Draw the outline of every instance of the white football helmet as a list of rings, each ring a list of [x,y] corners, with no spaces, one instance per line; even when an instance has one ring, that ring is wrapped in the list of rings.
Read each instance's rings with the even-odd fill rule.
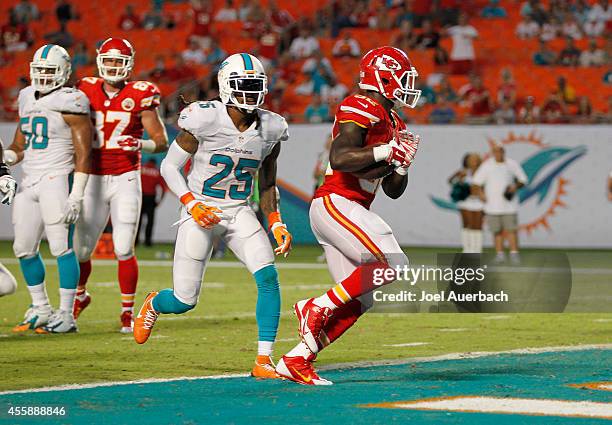
[[[262,63],[254,56],[247,53],[239,53],[230,56],[222,62],[218,73],[219,93],[222,102],[227,105],[233,105],[248,111],[254,111],[264,103],[264,99],[267,92],[267,77]]]
[[[31,83],[35,90],[45,94],[65,85],[71,74],[71,59],[68,53],[63,47],[52,44],[48,44],[39,48],[35,53],[32,61],[30,64],[30,75]]]

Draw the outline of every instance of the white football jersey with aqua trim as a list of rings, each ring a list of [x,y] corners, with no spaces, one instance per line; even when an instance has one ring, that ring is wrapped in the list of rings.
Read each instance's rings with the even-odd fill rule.
[[[25,145],[24,158],[21,164],[26,178],[35,178],[45,174],[69,174],[74,168],[74,150],[70,126],[64,120],[62,114],[90,114],[90,108],[89,101],[83,92],[73,88],[63,87],[43,96],[37,93],[31,85],[20,91],[18,99],[19,109],[19,123],[21,131],[25,138]]]
[[[286,120],[276,113],[261,109],[256,110],[259,117],[250,128],[242,133],[237,129],[227,112],[226,105],[219,101],[202,101],[193,103],[181,111],[178,121],[180,127],[194,136],[199,142],[198,150],[193,157],[188,179],[189,189],[200,199],[208,205],[217,206],[223,210],[248,204],[249,199],[252,194],[254,179],[262,162],[271,152],[277,142],[288,140],[288,126]]]

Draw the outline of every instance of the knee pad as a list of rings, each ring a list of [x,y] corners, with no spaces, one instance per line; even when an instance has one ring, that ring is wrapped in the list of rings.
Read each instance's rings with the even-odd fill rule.
[[[9,295],[15,292],[17,287],[17,283],[14,277],[5,267],[0,264],[0,297],[4,296]]]
[[[125,260],[131,258],[134,254],[134,248],[135,226],[128,226],[134,229],[128,229],[127,226],[120,226],[113,229],[113,240],[114,250],[116,257],[120,260]]]
[[[18,240],[16,239],[13,244],[13,250],[15,257],[20,258],[26,258],[34,256],[37,254],[37,248],[32,249],[32,247],[28,247],[24,241]]]

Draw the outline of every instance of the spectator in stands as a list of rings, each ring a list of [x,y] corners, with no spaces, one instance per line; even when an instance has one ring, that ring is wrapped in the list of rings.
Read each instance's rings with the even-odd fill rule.
[[[449,64],[449,55],[447,51],[441,46],[439,46],[435,49],[434,54],[434,58],[433,56],[434,64],[438,67],[444,67]]]
[[[578,23],[583,28],[587,20],[589,10],[588,5],[585,0],[578,0],[573,6],[572,12]]]
[[[417,89],[421,90],[421,94],[419,100],[418,105],[421,106],[428,104],[435,104],[437,100],[436,97],[436,93],[433,88],[424,82],[424,80],[417,80],[416,85]]]
[[[392,45],[397,47],[404,51],[409,51],[414,48],[417,42],[417,35],[415,32],[411,21],[406,20],[402,22],[399,33],[395,36],[392,42]]]
[[[604,75],[602,79],[602,82],[607,85],[612,85],[612,70],[608,70]]]
[[[604,23],[604,24],[608,21],[612,20],[612,5],[610,5],[608,0],[598,0],[597,3],[592,6],[588,14],[588,20],[600,21]]]
[[[508,101],[513,108],[516,101],[516,85],[513,78],[512,74],[509,68],[503,68],[501,71],[501,83],[498,89],[497,96],[497,101],[499,104],[503,104],[503,102]]]
[[[417,36],[416,41],[416,48],[421,49],[436,49],[439,45],[440,33],[433,27],[432,20],[426,19],[422,21],[422,32]]]
[[[228,56],[226,51],[220,46],[218,40],[214,37],[210,37],[210,45],[207,51],[206,64],[213,65],[213,73],[217,73],[218,67],[224,59]]]
[[[166,63],[166,59],[163,55],[158,55],[155,59],[154,67],[150,70],[142,73],[142,79],[150,79],[156,82],[167,80],[169,76],[169,70]]]
[[[187,49],[183,50],[181,54],[183,59],[186,63],[192,64],[196,64],[200,65],[206,63],[206,56],[199,44],[196,40],[190,39]]]
[[[457,94],[455,92],[452,87],[448,78],[444,74],[438,86],[438,90],[436,91],[436,95],[437,99],[441,102],[446,102],[453,103],[457,102],[458,98]]]
[[[560,96],[563,102],[567,103],[572,104],[576,101],[576,97],[575,90],[569,83],[568,85],[566,78],[560,75],[557,80],[557,87],[556,91]]]
[[[142,24],[142,28],[146,30],[150,30],[160,28],[164,26],[165,22],[164,18],[160,10],[153,8],[144,13]]]
[[[351,27],[355,26],[355,22],[354,22],[352,17],[353,13],[352,4],[348,2],[337,2],[337,11],[333,14],[332,19],[331,37],[336,38],[339,34],[342,29]]]
[[[238,20],[238,10],[235,8],[233,0],[226,0],[224,5],[216,14],[214,18],[215,22],[234,22]]]
[[[477,75],[473,74],[470,77],[470,82],[461,88],[459,94],[463,104],[469,108],[469,117],[471,123],[487,123],[493,110],[491,98],[489,90],[483,86],[481,77]]]
[[[598,48],[596,40],[590,39],[588,49],[583,51],[580,56],[580,65],[584,67],[597,66],[602,66],[605,60],[604,51]]]
[[[302,67],[302,73],[307,75],[310,79],[296,88],[296,93],[305,95],[316,94],[320,94],[323,86],[328,84],[328,82],[334,74],[333,69],[329,60],[323,56],[323,54],[320,50],[316,50],[315,56],[305,61]]]
[[[196,80],[196,73],[194,69],[188,64],[184,61],[182,56],[178,52],[174,56],[174,66],[166,70],[166,79],[170,81],[175,82],[183,83],[192,80]]]
[[[269,77],[269,90],[272,96],[282,98],[287,87],[294,82],[296,76],[292,68],[292,60],[289,52],[285,52],[280,55],[278,62],[278,65],[274,68]]]
[[[454,74],[467,74],[473,70],[475,59],[475,53],[473,41],[478,35],[477,30],[468,23],[468,16],[463,12],[459,17],[458,24],[447,29],[447,34],[452,37],[452,49],[450,54],[451,66],[451,72]]]
[[[550,41],[556,38],[559,31],[558,25],[555,23],[550,22],[546,22],[542,24],[541,23],[540,32],[540,39],[544,40],[545,41]]]
[[[539,42],[539,49],[534,53],[533,57],[533,61],[535,65],[544,66],[549,66],[554,65],[557,61],[557,57],[555,53],[550,49],[549,49],[547,44],[545,40],[541,39]]]
[[[29,0],[21,0],[13,8],[17,21],[21,24],[27,24],[32,21],[40,20],[40,13],[38,7],[33,3]]]
[[[503,18],[507,17],[507,13],[505,9],[499,4],[499,0],[490,0],[488,5],[483,8],[480,15],[484,18]]]
[[[583,26],[583,30],[586,36],[591,37],[598,37],[602,35],[605,29],[605,22],[598,20],[592,20],[590,19],[585,22]]]
[[[240,7],[238,11],[238,16],[239,20],[243,22],[247,21],[249,15],[254,6],[254,0],[243,0]]]
[[[344,36],[335,43],[332,50],[333,57],[359,57],[361,53],[360,46],[357,40],[351,37],[351,34],[347,31],[345,31]]]
[[[302,59],[307,58],[311,56],[320,49],[319,42],[313,35],[309,28],[302,26],[299,31],[299,36],[293,40],[289,49],[289,50],[295,59]]]
[[[566,108],[565,103],[557,91],[552,91],[542,106],[541,115],[542,122],[552,124],[561,123],[566,122]]]
[[[574,15],[568,12],[565,15],[563,22],[560,28],[561,35],[565,37],[570,37],[575,40],[578,40],[582,38],[582,32],[578,24]]]
[[[155,211],[157,207],[161,202],[164,196],[166,189],[165,183],[157,166],[155,159],[150,159],[142,165],[141,170],[142,196],[142,201],[141,218],[139,222],[136,240],[137,244],[140,239],[140,232],[142,221],[145,216],[147,220],[145,231],[145,245],[149,247],[153,244],[152,238],[155,219]]]
[[[590,100],[585,96],[581,96],[578,100],[577,104],[577,108],[576,112],[572,118],[572,123],[583,124],[589,124],[594,123],[595,119],[592,112],[592,106]]]
[[[557,61],[558,64],[564,66],[577,66],[580,58],[581,52],[576,46],[573,38],[567,36],[566,40],[566,44],[559,54]]]
[[[541,25],[549,20],[548,14],[539,0],[530,0],[522,4],[521,11],[521,16],[530,16],[537,24]]]
[[[348,92],[348,88],[342,83],[338,81],[334,75],[330,75],[327,79],[327,84],[323,85],[321,89],[321,95],[322,101],[329,105],[333,105],[334,106],[338,104],[347,96]]]
[[[64,24],[71,20],[79,20],[79,14],[68,0],[57,0],[56,7],[55,11],[57,19],[60,24]]]
[[[350,18],[351,21],[355,27],[360,27],[364,28],[368,27],[370,15],[370,12],[368,2],[358,2],[352,10]]]
[[[277,2],[274,0],[269,0],[267,8],[268,10],[268,15],[271,21],[274,30],[280,32],[290,28],[293,24],[294,26],[295,20],[288,10],[279,8]]]
[[[72,70],[75,71],[84,66],[90,65],[92,62],[91,58],[87,50],[84,42],[79,42],[76,46],[72,55]]]
[[[384,30],[389,30],[392,26],[392,22],[388,8],[381,7],[377,7],[377,12],[375,16],[371,16],[369,20],[369,26],[371,29]]]
[[[446,99],[442,99],[434,108],[431,112],[428,118],[429,123],[434,124],[453,124],[456,120],[456,114],[450,102]]]
[[[262,25],[266,18],[266,14],[260,2],[256,1],[252,6],[250,11],[243,25],[243,33],[248,37],[257,37],[260,35],[263,25]]]
[[[518,38],[523,39],[527,39],[534,38],[538,36],[540,32],[540,27],[533,19],[530,15],[528,15],[522,18],[524,19],[517,25],[515,32]]]
[[[135,15],[133,5],[129,4],[125,7],[124,13],[120,17],[118,25],[119,28],[124,31],[129,31],[140,27],[140,21],[139,17]]]
[[[279,55],[281,42],[281,37],[279,33],[272,25],[271,21],[267,21],[264,26],[262,33],[259,38],[259,44],[258,49],[259,53],[258,57],[262,62],[265,68],[268,69],[276,64]]]
[[[0,28],[0,48],[6,52],[10,53],[24,51],[32,44],[32,35],[27,25],[22,23],[19,23],[14,9],[9,9],[9,19],[7,23]]]
[[[411,2],[404,0],[401,4],[396,16],[394,23],[394,27],[401,27],[404,22],[408,22],[413,23],[414,16],[412,12],[412,7]]]
[[[327,104],[322,103],[321,98],[318,94],[312,95],[312,100],[306,109],[304,117],[307,123],[313,123],[330,122],[330,113],[329,108]]]
[[[495,111],[493,115],[493,120],[497,125],[506,124],[513,124],[516,120],[516,114],[512,104],[509,99],[503,99],[500,104]]]
[[[540,108],[535,104],[535,100],[533,96],[528,96],[524,105],[519,109],[518,118],[518,122],[525,124],[532,124],[540,122]]]
[[[190,14],[193,20],[193,27],[191,37],[197,41],[204,50],[210,48],[211,38],[212,12],[213,14],[212,3],[208,0],[191,0],[191,9]]]
[[[72,35],[66,28],[66,23],[60,23],[60,27],[58,31],[50,33],[44,35],[45,40],[50,43],[59,45],[69,50],[74,44],[74,39]]]

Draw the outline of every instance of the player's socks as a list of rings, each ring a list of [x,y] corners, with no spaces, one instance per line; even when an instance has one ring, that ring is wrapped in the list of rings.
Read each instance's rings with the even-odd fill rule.
[[[361,265],[354,270],[352,274],[343,281],[332,288],[322,295],[314,299],[314,304],[317,306],[334,310],[339,307],[364,294],[371,292],[375,287],[388,284],[394,281],[394,278],[390,280],[385,278],[385,273],[381,273],[381,281],[379,285],[374,285],[374,274],[375,270],[386,269],[388,264],[380,262],[375,262]]]
[[[45,286],[45,268],[39,253],[30,257],[23,257],[19,259],[21,269],[32,299],[32,304],[35,306],[42,306],[49,305],[49,302]]]
[[[60,286],[60,309],[72,314],[77,285],[80,277],[79,263],[74,252],[72,250],[67,253],[57,257]]]
[[[180,314],[184,313],[194,308],[196,306],[184,303],[176,298],[173,292],[173,290],[168,288],[160,291],[152,300],[152,306],[155,312],[159,313],[170,314],[168,313]]]
[[[303,341],[300,341],[295,347],[286,354],[287,357],[295,357],[299,356],[302,357],[306,359],[310,358],[313,354],[308,347]]]
[[[270,348],[276,338],[280,316],[280,293],[278,275],[277,271],[274,265],[269,265],[257,271],[253,275],[255,279],[258,291],[256,307],[256,319],[258,328],[259,342],[270,342]]]
[[[466,253],[470,252],[470,229],[464,228],[463,227],[461,232],[462,252]]]
[[[258,356],[271,356],[273,351],[273,346],[274,342],[268,341],[258,341]]]
[[[82,302],[87,297],[86,286],[92,270],[92,266],[91,259],[85,261],[79,262],[80,273],[76,297]]]
[[[138,265],[135,255],[127,259],[118,261],[118,279],[121,292],[122,306],[122,312],[129,311],[133,311],[134,301],[138,278]]]
[[[472,230],[473,234],[473,249],[475,253],[482,253],[483,245],[483,234],[482,230]]]
[[[358,319],[362,315],[368,310],[358,299],[354,299],[336,310],[323,329],[320,338],[322,346],[321,349],[327,346],[336,340],[353,325]]]

